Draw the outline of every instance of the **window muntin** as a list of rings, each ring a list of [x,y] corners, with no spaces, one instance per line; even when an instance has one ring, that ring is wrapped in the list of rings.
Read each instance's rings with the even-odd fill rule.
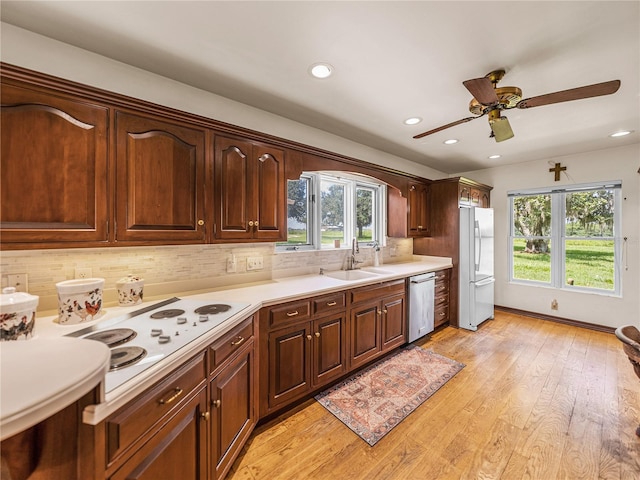
[[[339,240],[341,246],[350,246],[353,238],[365,246],[377,242],[380,246],[385,243],[386,213],[386,186],[363,176],[346,174],[329,174],[325,172],[304,172],[298,180],[289,180],[287,185],[288,195],[287,242],[277,243],[277,250],[335,248],[335,240]]]
[[[620,290],[619,258],[619,240],[614,233],[620,230],[620,182],[614,182],[609,185],[577,185],[561,189],[509,193],[511,216],[510,252],[511,281],[544,284],[554,287],[585,290],[619,294]]]

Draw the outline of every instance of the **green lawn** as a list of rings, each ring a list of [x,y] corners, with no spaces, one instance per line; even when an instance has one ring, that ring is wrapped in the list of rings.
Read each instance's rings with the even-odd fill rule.
[[[594,241],[566,240],[566,278],[568,283],[572,281],[572,285],[594,288],[613,290],[614,286],[614,246],[613,241],[609,240]],[[524,253],[525,240],[517,239],[514,243],[514,278],[550,282],[551,277],[550,254],[534,254]]]
[[[307,234],[306,230],[302,230],[288,229],[287,244],[303,244],[307,243]],[[324,245],[333,245],[335,239],[339,239],[343,242],[344,234],[341,230],[326,230],[322,231],[321,242]],[[364,229],[362,238],[357,239],[361,242],[371,241],[372,237],[372,233],[370,229]]]

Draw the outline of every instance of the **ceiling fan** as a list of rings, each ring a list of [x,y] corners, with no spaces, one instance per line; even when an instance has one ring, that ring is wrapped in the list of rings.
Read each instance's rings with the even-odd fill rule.
[[[502,111],[514,108],[524,109],[557,103],[612,94],[618,90],[621,84],[620,80],[615,80],[556,92],[529,98],[522,100],[522,92],[520,88],[512,86],[498,87],[498,82],[504,77],[505,71],[501,69],[490,72],[484,77],[464,81],[463,84],[473,97],[469,105],[469,111],[477,116],[468,117],[416,135],[412,138],[417,139],[472,120],[487,115],[491,129],[491,136],[498,142],[512,138],[514,134],[507,118],[500,115]]]

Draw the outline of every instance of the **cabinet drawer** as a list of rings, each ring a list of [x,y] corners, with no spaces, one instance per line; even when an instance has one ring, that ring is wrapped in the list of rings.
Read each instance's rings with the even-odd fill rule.
[[[342,309],[344,309],[346,305],[346,297],[345,292],[341,292],[334,294],[325,296],[312,299],[313,309],[314,315]]]
[[[106,433],[107,464],[109,464],[135,442],[146,434],[165,417],[171,412],[177,410],[190,395],[194,391],[204,384],[206,377],[205,357],[204,352],[200,354],[187,362],[154,386],[125,406],[105,421]]]
[[[448,294],[449,292],[449,283],[447,282],[436,282],[434,288],[434,293],[436,297],[444,294]]]
[[[253,316],[251,316],[222,337],[213,343],[209,349],[210,355],[210,368],[209,373],[211,373],[236,351],[249,341],[253,336]]]
[[[403,279],[387,282],[380,284],[371,285],[354,289],[349,292],[351,296],[351,303],[356,303],[369,300],[378,300],[385,296],[386,296],[398,293],[404,293],[405,289],[405,280]]]
[[[448,293],[444,293],[442,294],[436,295],[436,296],[434,300],[434,304],[435,308],[438,308],[439,306],[447,304],[448,306],[449,300],[449,295]]]
[[[449,270],[441,270],[435,272],[435,282],[438,283],[448,283],[449,277]]]
[[[434,326],[437,327],[449,321],[449,304],[448,303],[437,306],[434,311]]]
[[[273,307],[269,311],[269,322],[270,326],[277,326],[284,323],[308,319],[310,316],[310,303],[307,299],[303,301],[293,302]]]

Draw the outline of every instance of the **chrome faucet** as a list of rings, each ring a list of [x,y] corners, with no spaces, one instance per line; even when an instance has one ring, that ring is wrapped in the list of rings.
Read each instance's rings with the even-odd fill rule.
[[[357,260],[356,255],[360,253],[358,243],[356,238],[353,238],[352,243],[352,247],[351,252],[348,258],[347,265],[347,270],[351,270],[359,268],[357,265],[364,262]]]

